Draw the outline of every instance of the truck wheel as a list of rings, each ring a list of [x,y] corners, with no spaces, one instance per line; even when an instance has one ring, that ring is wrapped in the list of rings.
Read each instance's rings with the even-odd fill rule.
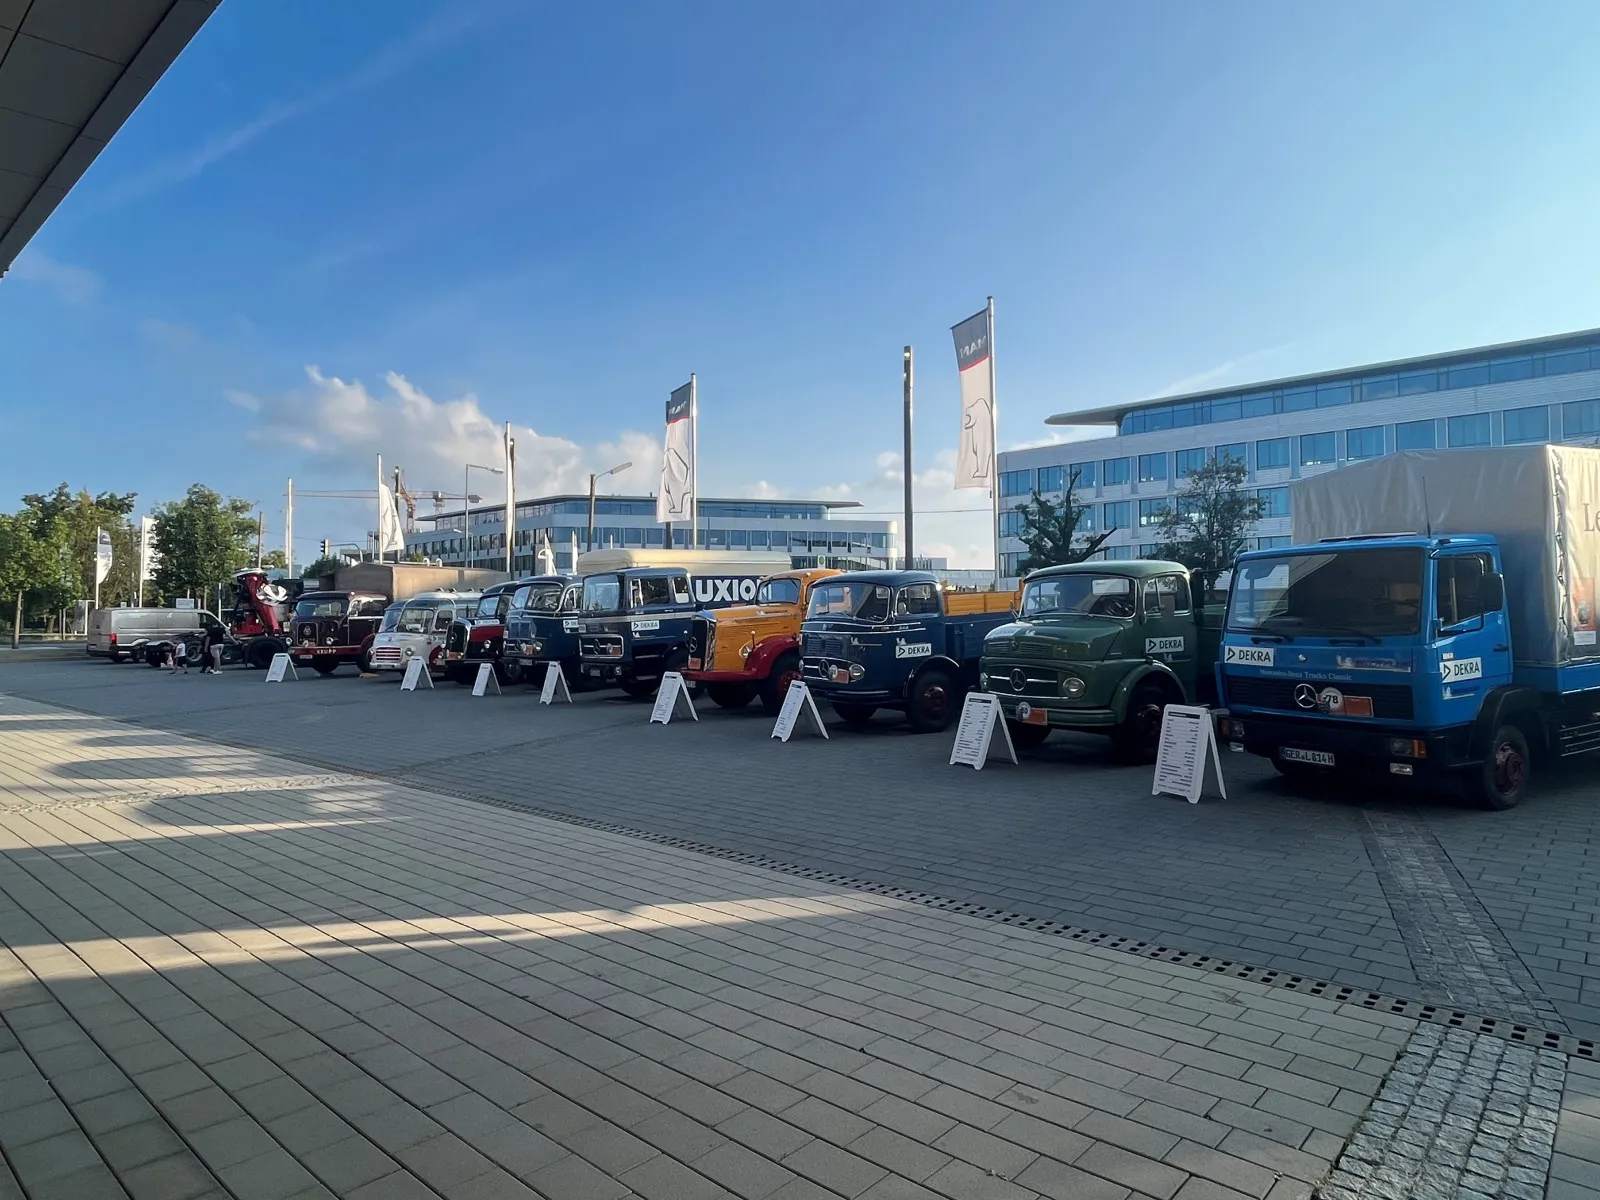
[[[330,662],[319,660],[313,662],[314,670],[321,676],[330,676],[337,671],[341,664],[336,661]]]
[[[1505,810],[1517,806],[1522,800],[1529,775],[1531,756],[1526,737],[1520,729],[1512,725],[1502,725],[1494,733],[1482,764],[1470,770],[1464,780],[1468,795],[1484,807],[1493,810]]]
[[[831,703],[835,712],[845,724],[855,727],[863,727],[867,725],[877,710],[876,706],[862,705],[854,705],[835,701]]]
[[[1112,733],[1113,749],[1116,756],[1125,763],[1140,764],[1154,761],[1158,750],[1164,709],[1169,700],[1166,690],[1156,684],[1137,685],[1129,699],[1124,722]]]
[[[746,707],[753,698],[749,685],[733,683],[715,683],[708,686],[709,696],[715,704],[724,709],[737,710]]]
[[[626,678],[620,682],[620,689],[632,699],[638,700],[647,699],[653,696],[659,685],[659,680],[654,678],[648,679]]]
[[[263,640],[250,642],[245,658],[247,666],[252,669],[264,670],[269,667],[275,651],[271,642]]]
[[[1043,744],[1051,732],[1051,727],[1020,723],[1007,720],[1007,727],[1013,746],[1018,749],[1031,749]]]
[[[357,661],[358,669],[362,675],[373,673],[373,667],[370,647],[362,650]]]
[[[763,708],[769,713],[775,715],[780,712],[792,682],[801,679],[800,659],[796,652],[790,651],[780,656],[773,664],[767,678],[760,686],[760,697]]]
[[[527,681],[528,675],[520,663],[506,660],[497,665],[504,682],[510,685],[519,685]]]
[[[908,721],[915,732],[940,732],[948,728],[954,719],[959,701],[959,692],[954,682],[943,670],[931,669],[921,673],[913,683],[907,710]]]

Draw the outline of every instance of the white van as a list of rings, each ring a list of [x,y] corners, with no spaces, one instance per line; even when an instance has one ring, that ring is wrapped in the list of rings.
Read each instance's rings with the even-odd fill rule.
[[[373,671],[404,671],[414,657],[421,657],[432,673],[442,672],[444,644],[452,623],[458,619],[471,619],[481,595],[477,592],[432,591],[421,593],[405,602],[392,626],[389,618],[393,608],[386,610],[383,626],[374,638],[370,655]]]
[[[208,627],[221,624],[217,617],[205,610],[119,607],[97,609],[90,614],[86,647],[88,656],[108,658],[115,663],[135,655],[146,642],[169,640],[184,634],[198,636]]]

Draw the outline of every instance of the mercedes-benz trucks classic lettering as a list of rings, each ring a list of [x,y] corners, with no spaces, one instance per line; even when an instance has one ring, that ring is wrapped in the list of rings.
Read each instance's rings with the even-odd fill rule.
[[[1059,565],[1032,573],[1023,581],[1020,617],[990,633],[984,643],[979,685],[996,696],[1008,721],[1013,743],[1024,748],[1039,745],[1057,728],[1109,735],[1118,757],[1131,762],[1151,761],[1156,755],[1165,705],[1212,701],[1222,606],[1202,607],[1187,568],[1178,563],[1140,560]]]
[[[665,672],[685,670],[689,656],[687,645],[692,615],[699,610],[753,602],[760,578],[788,566],[788,558],[712,551],[662,551],[605,551],[583,556],[578,564],[582,579],[579,606],[579,651],[584,681],[594,686],[616,686],[637,699],[653,694]]]
[[[577,580],[571,576],[551,575],[525,580],[514,593],[505,624],[505,637],[501,653],[502,670],[507,682],[543,684],[541,664],[560,663],[570,689],[579,683],[578,604],[581,588]]]
[[[947,593],[935,575],[922,571],[863,571],[837,576],[815,584],[801,630],[802,676],[815,696],[828,700],[846,723],[865,724],[880,707],[904,711],[914,731],[936,732],[947,728],[959,713],[965,693],[977,685],[984,636],[1011,619],[1016,592]]]
[[[1406,781],[1458,780],[1479,803],[1502,810],[1520,803],[1532,768],[1553,758],[1600,748],[1600,647],[1597,643],[1596,580],[1600,575],[1600,449],[1537,446],[1402,453],[1301,481],[1291,492],[1294,545],[1242,555],[1234,567],[1219,673],[1225,738],[1273,761],[1285,775],[1372,771]]]

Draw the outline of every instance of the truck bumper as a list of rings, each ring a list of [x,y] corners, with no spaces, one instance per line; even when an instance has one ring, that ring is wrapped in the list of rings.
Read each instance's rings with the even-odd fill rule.
[[[580,672],[583,678],[593,683],[616,685],[628,680],[658,678],[661,673],[659,661],[654,661],[644,669],[637,669],[634,664],[611,659],[603,660],[585,659],[580,662]]]
[[[1233,709],[1218,722],[1221,738],[1260,757],[1305,762],[1293,754],[1332,754],[1334,770],[1349,768],[1357,772],[1409,777],[1439,778],[1471,764],[1468,756],[1471,728],[1468,724],[1439,729],[1378,728],[1337,721],[1304,722],[1272,713]],[[1312,766],[1329,764],[1307,761]]]
[[[745,684],[753,686],[762,682],[763,677],[743,671],[688,669],[682,673],[687,680],[704,683],[732,683]]]
[[[1115,711],[1106,708],[1051,706],[1045,701],[1013,696],[998,695],[1001,711],[1008,720],[1019,721],[1018,710],[1021,705],[1028,705],[1031,719],[1020,723],[1039,725],[1039,713],[1045,713],[1045,723],[1051,729],[1077,729],[1099,731],[1115,728],[1120,723]]]
[[[880,689],[876,690],[832,687],[807,678],[806,683],[809,691],[817,699],[849,706],[891,708],[903,705],[905,701],[903,694]]]
[[[298,646],[290,649],[290,659],[298,665],[306,665],[319,661],[355,662],[361,657],[362,649],[358,646]]]

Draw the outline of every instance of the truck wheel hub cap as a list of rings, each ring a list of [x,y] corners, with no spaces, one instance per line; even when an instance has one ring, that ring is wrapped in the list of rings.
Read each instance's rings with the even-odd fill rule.
[[[1293,693],[1293,698],[1296,705],[1301,708],[1308,711],[1315,710],[1318,706],[1318,695],[1316,690],[1311,684],[1301,683],[1296,686]]]

